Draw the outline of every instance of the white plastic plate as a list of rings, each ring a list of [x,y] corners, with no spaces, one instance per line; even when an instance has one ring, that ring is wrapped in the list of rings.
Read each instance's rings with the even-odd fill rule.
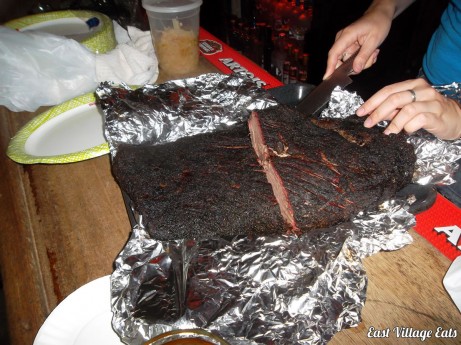
[[[37,335],[33,345],[89,345],[93,344],[104,345],[123,345],[119,338],[112,328],[111,324],[112,314],[110,304],[110,276],[104,276],[84,285],[71,294],[58,305],[44,322]]]
[[[47,163],[51,164],[76,162],[100,156],[109,153],[109,147],[105,139],[103,131],[103,117],[102,112],[96,104],[94,95],[89,93],[58,105],[35,117],[22,128],[11,140],[6,154],[16,162],[24,164]]]

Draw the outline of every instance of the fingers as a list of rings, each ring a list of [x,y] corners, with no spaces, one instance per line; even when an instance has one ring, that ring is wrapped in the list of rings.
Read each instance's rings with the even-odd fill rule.
[[[341,39],[339,39],[344,31],[342,30],[337,33],[335,44],[334,43],[328,54],[326,71],[323,77],[324,80],[329,77],[337,67],[341,64],[341,60],[346,53],[350,54],[349,56],[355,52],[359,47],[354,47],[355,38],[350,38],[344,37]],[[352,46],[352,49],[349,48]]]
[[[390,85],[380,90],[362,105],[357,111],[357,116],[363,116],[369,114],[368,118],[364,121],[364,127],[371,127],[384,120],[391,121],[383,133],[387,134],[403,132],[412,133],[422,128],[442,139],[452,140],[461,137],[461,107],[459,103],[443,96],[435,90],[424,79],[420,79],[411,80]]]
[[[324,80],[328,78],[334,71],[337,68],[345,61],[349,59],[356,51],[360,49],[359,53],[355,58],[353,62],[353,69],[355,74],[359,73],[365,68],[367,68],[376,62],[377,52],[368,58],[362,51],[359,45],[355,43],[348,47],[339,54],[331,50],[327,62],[327,66],[326,71],[323,77]]]
[[[370,103],[366,105],[373,111],[367,112],[371,114],[365,121],[364,125],[369,128],[384,120],[392,120],[396,113],[396,111],[400,111],[404,107],[412,103],[413,101],[413,95],[407,90],[400,91],[388,94],[387,90],[383,89],[369,99]],[[363,116],[363,113],[367,110],[358,110],[357,113],[359,116]],[[361,109],[367,109],[366,107]]]
[[[398,133],[402,131],[409,133],[413,133],[420,129],[424,129],[441,139],[452,140],[457,139],[461,137],[461,110],[460,106],[456,101],[442,97],[441,99],[435,99],[428,101],[415,102],[403,107],[393,119],[384,132],[385,134]]]
[[[337,41],[330,51],[328,55],[326,72],[323,77],[324,80],[328,78],[334,71],[338,67],[359,49],[359,51],[353,62],[353,69],[355,74],[362,72],[362,70],[370,67],[376,62],[379,52],[375,45],[360,45],[358,42],[344,43],[348,41]]]
[[[353,68],[355,73],[357,74],[361,72],[365,69],[368,68],[376,62],[379,51],[374,44],[370,45],[363,44],[360,48],[359,52],[356,57],[353,64]]]
[[[366,69],[370,67],[375,63],[376,63],[379,52],[379,49],[376,49],[371,55],[365,64],[364,69]],[[355,72],[355,69],[354,70]]]
[[[437,107],[437,102],[418,102],[416,103],[411,103],[403,107],[392,120],[384,131],[385,134],[390,134],[392,133],[397,134],[403,130],[408,133],[412,133],[422,128],[431,127],[432,122],[434,122],[434,115],[441,111]]]
[[[387,86],[378,91],[357,109],[357,115],[362,116],[370,114],[371,120],[368,122],[371,126],[383,120],[388,119],[387,117],[393,110],[402,108],[404,105],[413,101],[413,95],[407,90],[415,90],[418,99],[422,100],[421,93],[424,90],[431,90],[426,92],[430,92],[434,91],[427,82],[420,78],[419,79],[411,80],[398,83]]]
[[[328,78],[333,72],[337,66],[341,64],[341,59],[345,61],[346,56],[350,56],[358,50],[359,52],[354,60],[353,67],[355,73],[360,73],[363,69],[372,65],[376,60],[378,53],[377,49],[387,36],[389,32],[392,21],[395,8],[390,2],[384,2],[370,7],[363,16],[337,33],[335,41],[328,54],[327,67],[323,79]]]

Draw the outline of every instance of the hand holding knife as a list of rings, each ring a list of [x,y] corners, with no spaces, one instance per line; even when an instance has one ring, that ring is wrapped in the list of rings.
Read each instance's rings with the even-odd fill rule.
[[[331,96],[332,91],[339,85],[342,89],[353,81],[349,76],[354,74],[353,66],[353,62],[358,53],[358,51],[353,54],[341,65],[326,79],[323,81],[308,94],[296,107],[297,110],[309,116],[317,116],[328,102]]]

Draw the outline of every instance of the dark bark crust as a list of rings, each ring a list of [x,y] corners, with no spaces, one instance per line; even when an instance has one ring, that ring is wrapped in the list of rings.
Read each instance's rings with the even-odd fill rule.
[[[113,173],[120,186],[130,197],[137,212],[143,215],[144,224],[154,238],[164,240],[184,238],[199,239],[234,236],[241,234],[263,235],[301,232],[316,228],[326,228],[348,220],[362,210],[374,208],[411,182],[416,158],[412,146],[406,143],[404,135],[384,136],[379,128],[365,129],[360,118],[353,116],[343,120],[308,120],[289,107],[280,106],[252,113],[248,127],[245,123],[226,130],[183,138],[173,143],[151,146],[121,146],[112,162]]]

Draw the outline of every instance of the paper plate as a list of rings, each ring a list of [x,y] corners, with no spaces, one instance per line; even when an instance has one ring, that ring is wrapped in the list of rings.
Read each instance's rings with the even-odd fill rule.
[[[21,31],[34,30],[42,31],[57,35],[64,36],[75,39],[95,53],[105,53],[115,48],[117,44],[111,19],[107,16],[99,12],[80,10],[65,10],[63,11],[56,11],[43,13],[27,16],[7,22],[4,25],[12,29]],[[87,26],[87,21],[95,18],[99,19],[96,26]]]
[[[110,300],[110,275],[97,279],[81,287],[71,294],[58,305],[44,322],[35,339],[33,345],[86,345],[90,344],[107,345],[123,345],[120,339],[112,328],[111,324],[112,316]]]
[[[53,107],[32,119],[11,139],[7,151],[8,157],[19,163],[25,164],[46,163],[50,164],[59,163],[70,163],[85,160],[109,153],[109,146],[105,139],[103,131],[103,118],[102,111],[95,103],[96,99],[93,93],[88,93]]]

